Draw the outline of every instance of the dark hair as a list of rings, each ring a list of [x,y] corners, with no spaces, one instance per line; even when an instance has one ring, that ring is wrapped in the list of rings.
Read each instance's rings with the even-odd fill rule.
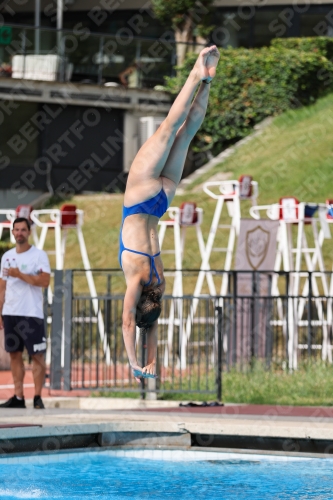
[[[139,302],[137,306],[136,315],[136,325],[140,328],[147,329],[157,320],[160,315],[161,311],[161,292],[157,289],[152,290],[144,290],[141,295]]]
[[[30,232],[30,224],[29,220],[23,217],[19,217],[15,219],[13,223],[13,228],[16,223],[20,223],[22,222],[26,223],[28,229]]]

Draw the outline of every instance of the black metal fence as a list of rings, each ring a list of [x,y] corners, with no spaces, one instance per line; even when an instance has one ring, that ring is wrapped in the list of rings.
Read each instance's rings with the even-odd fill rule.
[[[333,294],[324,295],[321,289],[333,284],[332,273],[285,273],[232,271],[228,272],[211,271],[217,287],[225,275],[228,280],[228,293],[223,296],[205,294],[195,297],[189,294],[178,297],[165,295],[159,320],[157,368],[158,378],[138,385],[133,376],[129,366],[122,336],[122,312],[125,284],[119,271],[93,271],[97,290],[95,298],[84,290],[84,271],[65,271],[63,280],[62,271],[56,271],[51,343],[51,387],[70,389],[108,390],[117,392],[168,393],[179,393],[191,395],[202,393],[214,395],[221,399],[222,371],[231,369],[242,370],[250,368],[253,361],[260,361],[268,368],[296,369],[299,362],[309,358],[332,360],[332,334]],[[143,366],[146,357],[145,340],[138,331],[137,338],[138,357]],[[188,279],[187,289],[199,272],[183,271],[184,282]],[[302,294],[294,295],[296,283]]]

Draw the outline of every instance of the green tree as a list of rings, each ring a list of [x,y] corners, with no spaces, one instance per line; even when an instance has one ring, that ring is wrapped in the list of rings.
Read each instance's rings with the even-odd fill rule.
[[[198,52],[207,42],[207,38],[212,28],[209,23],[213,0],[152,0],[152,4],[155,15],[163,24],[172,26],[175,34],[177,53],[177,64],[180,65],[184,62],[185,57],[188,52]],[[188,45],[189,43],[196,44],[196,47],[192,48]]]

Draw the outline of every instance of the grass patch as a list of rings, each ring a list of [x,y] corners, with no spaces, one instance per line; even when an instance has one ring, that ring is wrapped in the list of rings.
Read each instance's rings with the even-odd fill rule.
[[[97,391],[92,393],[90,397],[96,397],[100,398],[104,397],[111,398],[124,398],[135,399],[139,399],[141,395],[139,392],[123,391],[116,391],[104,390],[102,391]]]
[[[324,363],[320,362],[313,363],[309,362],[300,366],[299,370],[292,373],[284,371],[266,371],[258,364],[253,371],[246,373],[234,371],[224,374],[223,381],[223,401],[233,403],[269,404],[311,406],[317,405],[330,406],[333,404],[333,367]]]
[[[1,259],[4,253],[14,247],[14,244],[13,244],[9,241],[9,237],[8,238],[8,239],[4,239],[3,241],[0,241],[0,259]],[[10,234],[6,235],[6,236],[10,236],[8,235]],[[7,234],[7,231],[6,232]]]
[[[262,364],[256,363],[253,369],[246,372],[235,371],[224,372],[222,378],[222,401],[226,403],[253,404],[288,405],[309,406],[333,406],[333,366],[319,361],[303,363],[297,371],[291,373],[283,370],[266,370]],[[214,394],[192,393],[168,393],[167,389],[158,395],[158,400],[181,401],[213,401],[217,398]],[[118,397],[139,398],[141,393],[125,392],[100,391],[93,394],[97,397]],[[208,389],[214,391],[214,377],[212,373]]]
[[[286,112],[274,119],[272,124],[265,129],[262,134],[238,150],[227,160],[196,180],[188,189],[208,180],[211,176],[221,171],[232,172],[236,180],[242,173],[252,175],[254,179],[259,181],[259,195],[261,204],[277,202],[281,196],[298,196],[302,201],[317,202],[324,202],[326,198],[333,197],[333,171],[332,167],[333,151],[333,145],[330,134],[333,122],[333,93],[325,97],[320,99],[313,105]]]

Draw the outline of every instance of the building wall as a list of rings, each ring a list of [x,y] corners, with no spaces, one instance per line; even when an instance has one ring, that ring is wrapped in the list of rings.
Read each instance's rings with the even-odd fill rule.
[[[175,51],[171,26],[162,26],[154,17],[143,0],[69,0],[64,7],[63,26],[70,31],[63,60],[73,66],[71,81],[61,89],[55,88],[53,94],[59,97],[50,99],[52,92],[46,92],[51,83],[34,85],[24,89],[17,108],[11,91],[3,93],[4,80],[0,89],[0,102],[7,99],[14,104],[5,120],[1,122],[4,112],[0,110],[0,153],[1,189],[7,190],[5,203],[17,196],[18,204],[29,193],[53,192],[65,196],[74,191],[122,191],[125,185],[126,175],[138,149],[138,123],[141,116],[165,116],[170,106],[170,98],[164,93],[151,91],[164,82],[164,77],[174,75]],[[279,0],[246,0],[241,2],[234,0],[216,0],[212,23],[214,27],[210,41],[222,47],[259,47],[268,45],[273,37],[333,35],[333,1],[290,2]],[[33,54],[36,50],[35,31],[18,27],[13,29],[12,44],[0,44],[0,63],[10,63],[15,53]],[[34,24],[34,0],[11,0],[0,5],[0,23]],[[134,62],[140,62],[140,87],[146,90],[126,89],[119,85],[119,74]],[[56,1],[41,0],[41,26],[56,28]],[[40,32],[40,49],[42,54],[56,53],[59,46],[56,31],[49,30]],[[104,84],[115,84],[117,95],[108,95]],[[198,166],[188,159],[186,169],[187,174]],[[36,117],[46,115],[47,123],[41,126]],[[10,161],[4,170],[1,158],[8,156]],[[106,97],[106,105],[99,103],[95,95]],[[7,78],[16,93],[18,83]],[[22,47],[23,34],[26,38],[24,51]],[[135,100],[130,96],[137,92]]]
[[[138,150],[139,118],[145,116],[165,117],[170,109],[171,97],[166,92],[107,86],[85,85],[77,83],[46,82],[0,78],[0,208],[14,208],[21,203],[30,203],[44,193],[53,193],[65,197],[74,192],[93,191],[124,191],[128,170]]]
[[[123,123],[123,110],[69,105],[30,103],[20,103],[8,118],[0,136],[0,151],[9,158],[9,163],[1,172],[1,188],[9,191],[24,203],[27,195],[31,191],[43,192],[52,190],[56,195],[65,197],[74,192],[91,191],[111,191],[124,189],[124,181],[121,175],[123,168],[124,136]]]
[[[283,5],[271,5],[265,2],[263,6],[257,7],[252,6],[228,7],[218,8],[214,16],[216,27],[211,34],[211,41],[222,47],[245,47],[250,48],[268,46],[271,40],[277,37],[300,37],[333,36],[333,4],[311,4],[299,5],[295,3],[289,4],[285,1]]]
[[[64,11],[88,11],[95,7],[99,7],[111,11],[145,9],[147,5],[147,0],[64,0]],[[2,5],[0,6],[1,10],[9,13],[13,12],[33,12],[35,8],[35,0],[6,0],[6,6]],[[48,12],[55,9],[57,3],[56,0],[40,0],[41,10]]]
[[[141,11],[148,10],[149,4],[146,0],[68,0],[64,2],[64,12],[77,11],[88,11],[94,8],[100,8],[104,10],[114,11],[125,10],[134,10]],[[331,4],[332,0],[305,0],[296,2],[293,0],[244,0],[215,0],[213,5],[217,8],[224,7],[255,6],[287,5],[291,6],[320,5]],[[35,0],[7,0],[4,5],[0,6],[1,10],[9,13],[13,12],[25,12],[34,11],[35,7]],[[56,0],[41,0],[40,2],[42,11],[52,11],[56,6]]]
[[[304,2],[280,0],[216,0],[214,14],[211,21],[215,28],[212,34],[212,41],[223,46],[236,46],[255,47],[269,44],[270,39],[279,36],[304,36],[333,35],[333,0],[327,0],[304,0]],[[91,32],[102,32],[112,34],[122,32],[124,37],[136,37],[159,38],[167,30],[171,30],[171,26],[163,26],[153,15],[148,3],[141,0],[71,0],[64,6],[63,27],[69,29],[78,26],[80,30],[87,29]],[[0,7],[0,12],[6,23],[34,24],[34,0],[10,0],[6,5]],[[56,1],[41,0],[41,26],[56,27],[57,19]],[[128,45],[129,51],[132,46]]]
[[[25,191],[23,196],[19,196],[15,189],[0,189],[0,209],[15,209],[20,204],[28,205],[32,204],[40,197],[42,192],[37,190]],[[0,220],[6,220],[6,215],[0,215]]]

